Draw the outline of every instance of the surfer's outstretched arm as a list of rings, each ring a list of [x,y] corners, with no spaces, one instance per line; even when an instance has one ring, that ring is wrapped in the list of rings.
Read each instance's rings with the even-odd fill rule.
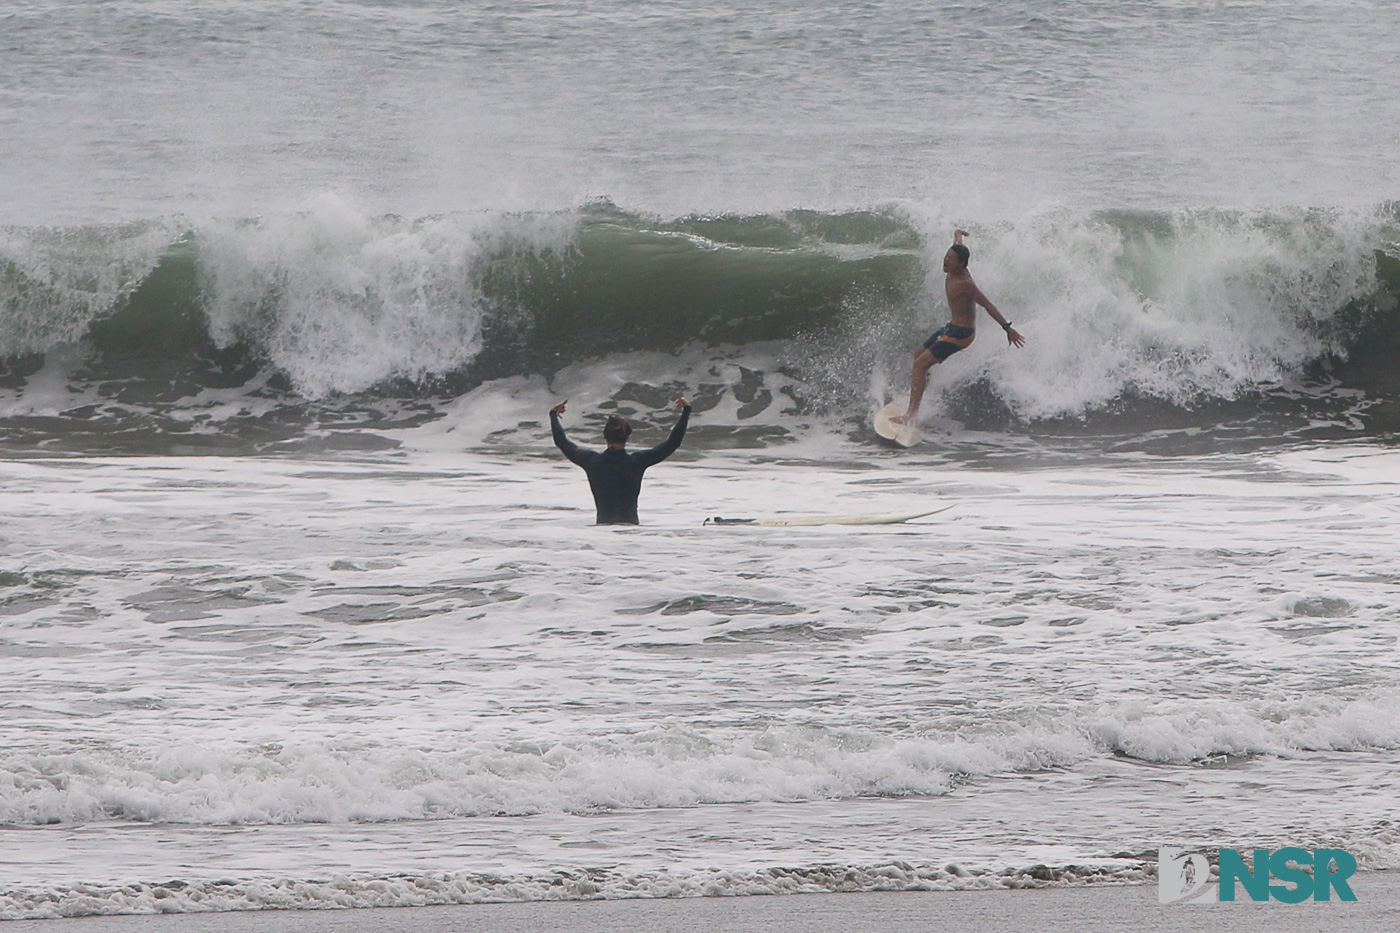
[[[643,466],[649,467],[666,459],[680,446],[686,431],[691,411],[691,405],[684,397],[678,396],[674,404],[682,409],[680,418],[674,426],[668,439],[661,444],[647,450],[637,452],[635,456]]]
[[[974,283],[971,287],[970,295],[975,303],[982,306],[987,312],[1002,328],[1006,332],[1009,344],[1019,348],[1024,345],[1024,337],[1012,327],[1011,322],[1006,319],[995,306],[980,290]]]

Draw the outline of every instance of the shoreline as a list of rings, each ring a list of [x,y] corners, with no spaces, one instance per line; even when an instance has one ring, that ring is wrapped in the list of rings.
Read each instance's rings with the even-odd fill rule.
[[[1377,871],[1356,875],[1357,901],[1289,905],[1273,901],[1265,903],[1159,904],[1156,885],[1103,885],[1010,890],[801,894],[766,896],[639,898],[603,900],[538,901],[421,907],[299,910],[244,910],[219,912],[97,916],[43,920],[13,920],[0,924],[5,933],[417,933],[513,933],[546,929],[554,933],[611,933],[622,928],[655,933],[732,933],[760,929],[777,933],[825,933],[832,930],[858,930],[867,933],[926,933],[930,930],[1007,931],[1092,931],[1125,930],[1147,933],[1209,929],[1214,933],[1307,933],[1324,928],[1335,933],[1357,933],[1400,928],[1400,871]]]

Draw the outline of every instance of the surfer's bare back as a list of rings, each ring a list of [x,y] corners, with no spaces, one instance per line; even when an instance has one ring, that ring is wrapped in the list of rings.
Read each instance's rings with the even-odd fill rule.
[[[958,228],[954,234],[954,242],[944,256],[945,290],[950,312],[950,322],[928,338],[914,357],[908,406],[904,414],[890,419],[897,423],[911,422],[916,416],[927,384],[929,369],[971,344],[975,336],[976,306],[981,305],[1006,333],[1009,344],[1019,348],[1024,345],[1024,339],[980,290],[967,270],[971,251],[961,241],[968,233]]]

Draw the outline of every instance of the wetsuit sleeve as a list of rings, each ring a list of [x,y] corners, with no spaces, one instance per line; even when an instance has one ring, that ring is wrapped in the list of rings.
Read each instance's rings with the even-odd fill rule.
[[[651,466],[668,458],[680,445],[686,432],[691,411],[691,406],[685,406],[668,439],[658,446],[639,452],[635,455],[639,463],[643,466]]]
[[[582,467],[586,467],[593,458],[593,452],[584,450],[567,438],[558,416],[555,412],[551,411],[550,416],[551,427],[554,443],[569,460]]]

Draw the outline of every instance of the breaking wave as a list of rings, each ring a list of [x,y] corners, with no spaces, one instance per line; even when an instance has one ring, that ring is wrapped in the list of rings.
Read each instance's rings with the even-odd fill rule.
[[[0,421],[12,443],[52,441],[66,424],[86,435],[132,433],[132,419],[146,420],[145,436],[188,432],[197,411],[208,434],[277,406],[321,418],[367,406],[382,414],[398,401],[430,407],[496,381],[650,351],[683,356],[700,372],[707,360],[737,363],[723,389],[750,406],[765,381],[789,380],[797,411],[841,423],[903,380],[910,351],[945,318],[940,264],[954,220],[919,204],[893,204],[840,213],[794,210],[772,215],[655,218],[599,201],[562,213],[369,216],[338,198],[323,197],[295,213],[231,220],[168,219],[120,226],[0,229]],[[1044,209],[1011,222],[972,228],[973,270],[982,288],[1029,339],[1024,351],[1009,350],[993,327],[934,380],[946,414],[970,424],[1036,432],[1072,422],[1126,417],[1140,426],[1214,422],[1238,399],[1338,388],[1360,392],[1368,402],[1353,406],[1368,431],[1391,431],[1398,378],[1387,362],[1400,344],[1400,213],[1390,204],[1370,210],[1178,211],[1158,214]],[[781,421],[778,407],[760,421]]]

